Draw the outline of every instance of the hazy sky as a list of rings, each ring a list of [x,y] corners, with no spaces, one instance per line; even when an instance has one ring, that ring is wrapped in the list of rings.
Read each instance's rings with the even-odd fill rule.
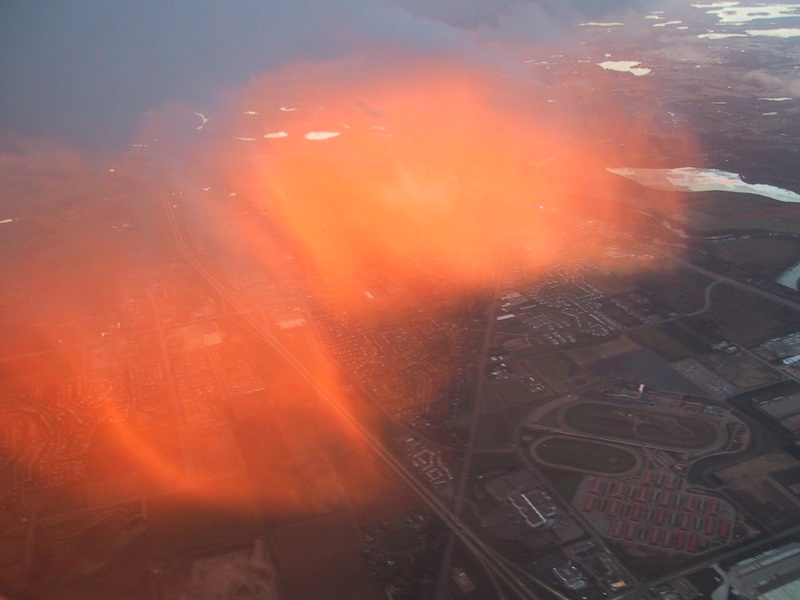
[[[293,61],[326,59],[383,48],[398,57],[447,52],[473,52],[476,36],[466,34],[466,30],[502,34],[503,21],[522,19],[532,42],[553,35],[575,21],[638,4],[633,0],[269,0],[147,2],[128,0],[3,0],[0,9],[0,134],[55,137],[85,149],[97,150],[127,142],[146,112],[173,100],[200,107],[213,101],[217,91],[245,84],[252,76]]]

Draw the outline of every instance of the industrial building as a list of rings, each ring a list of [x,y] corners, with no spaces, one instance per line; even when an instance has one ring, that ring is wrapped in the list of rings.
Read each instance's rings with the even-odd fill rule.
[[[795,600],[800,597],[800,543],[793,543],[764,552],[739,562],[730,569],[729,574],[731,588],[736,595],[744,600]]]

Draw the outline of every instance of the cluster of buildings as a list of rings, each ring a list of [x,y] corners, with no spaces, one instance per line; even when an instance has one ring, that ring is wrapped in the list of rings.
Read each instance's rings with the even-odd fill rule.
[[[65,425],[63,418],[68,417],[48,410],[34,400],[34,393],[30,391],[5,392],[0,399],[0,447],[2,451],[0,458],[0,500],[16,497],[23,490],[36,490],[64,483],[69,483],[72,475],[81,476],[82,466],[76,455],[70,435],[71,431]]]
[[[586,282],[578,275],[562,273],[555,273],[524,294],[514,291],[502,296],[505,301],[497,318],[500,322],[516,318],[520,319],[527,329],[537,334],[537,338],[554,347],[569,345],[578,342],[579,335],[601,338],[624,329],[622,325],[603,313],[600,301],[604,297],[603,293]]]
[[[800,332],[795,332],[790,334],[772,339],[762,344],[753,350],[754,354],[763,360],[767,361],[780,370],[796,378],[800,373]]]
[[[795,542],[777,548],[771,549],[736,563],[728,572],[729,586],[740,600],[795,600],[800,597],[800,543]]]
[[[378,319],[369,322],[346,318],[334,312],[327,312],[319,316],[318,322],[329,345],[357,386],[388,413],[399,420],[418,429],[427,429],[450,422],[459,415],[464,403],[464,381],[467,367],[476,360],[481,347],[480,328],[470,328],[473,324],[454,305],[452,313],[443,306],[437,306],[435,310],[418,309],[413,315],[406,316],[401,323],[394,322],[381,324]]]
[[[509,494],[505,500],[507,504],[513,508],[515,513],[525,524],[534,529],[547,525],[550,520],[554,519],[559,515],[555,505],[550,497],[546,493],[541,490],[526,491],[528,492],[516,491]]]
[[[780,425],[789,432],[796,437],[800,436],[800,393],[795,393],[784,396],[779,396],[758,402],[755,406],[761,412],[769,418]]]
[[[732,507],[719,498],[687,492],[678,488],[679,480],[673,473],[648,470],[635,482],[598,477],[593,478],[584,485],[584,493],[580,495],[579,506],[582,513],[609,537],[638,545],[683,552],[694,553],[729,542],[732,538],[735,513]]]
[[[753,351],[756,355],[765,360],[770,361],[775,361],[781,359],[791,358],[800,355],[800,332],[795,332],[790,334],[772,339],[762,344]]]
[[[504,511],[512,521],[521,524],[530,529],[537,529],[553,525],[560,515],[557,505],[551,496],[545,491],[536,486],[531,476],[525,473],[521,473],[500,477],[487,484],[486,489],[490,495],[499,506],[504,507]]]
[[[567,348],[584,343],[613,336],[632,326],[657,323],[673,315],[655,306],[644,294],[622,288],[612,298],[590,282],[594,267],[580,262],[566,266],[556,268],[541,278],[530,288],[508,290],[500,298],[501,302],[496,319],[496,330],[501,333],[519,337],[503,343],[504,350],[513,351],[531,346],[542,350]]]
[[[578,591],[586,588],[589,584],[584,573],[577,568],[573,563],[569,562],[553,568],[553,572],[558,582],[570,591]]]
[[[424,440],[413,436],[409,436],[403,440],[402,446],[407,455],[412,466],[428,480],[428,482],[447,495],[451,495],[453,491],[453,484],[454,478],[451,468],[446,464],[443,452],[440,448],[434,447]]]

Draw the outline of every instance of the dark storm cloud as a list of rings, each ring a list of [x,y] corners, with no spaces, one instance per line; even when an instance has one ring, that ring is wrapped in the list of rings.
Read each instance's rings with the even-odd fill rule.
[[[236,1],[201,0],[157,3],[113,0],[77,0],[57,2],[46,0],[7,0],[0,5],[0,133],[14,132],[26,136],[55,136],[87,148],[101,148],[128,140],[146,112],[169,102],[209,104],[220,90],[242,85],[259,73],[294,61],[327,59],[384,48],[393,56],[446,52],[470,54],[463,28],[496,26],[500,17],[533,6],[539,9],[530,23],[533,37],[553,29],[548,21],[566,18],[565,3],[579,14],[632,4],[624,0],[605,2],[540,0],[536,2],[521,0],[348,0]]]

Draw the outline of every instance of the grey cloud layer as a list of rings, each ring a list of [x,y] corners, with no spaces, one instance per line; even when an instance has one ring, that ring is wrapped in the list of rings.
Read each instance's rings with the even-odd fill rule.
[[[146,112],[169,102],[210,103],[220,90],[241,85],[256,74],[297,60],[322,60],[383,48],[393,57],[441,53],[471,53],[474,41],[463,32],[467,29],[501,30],[504,16],[522,14],[533,40],[576,18],[634,4],[630,1],[482,0],[348,0],[237,1],[197,0],[189,2],[86,1],[6,0],[0,6],[0,134],[56,136],[83,147],[99,148],[127,140]]]

